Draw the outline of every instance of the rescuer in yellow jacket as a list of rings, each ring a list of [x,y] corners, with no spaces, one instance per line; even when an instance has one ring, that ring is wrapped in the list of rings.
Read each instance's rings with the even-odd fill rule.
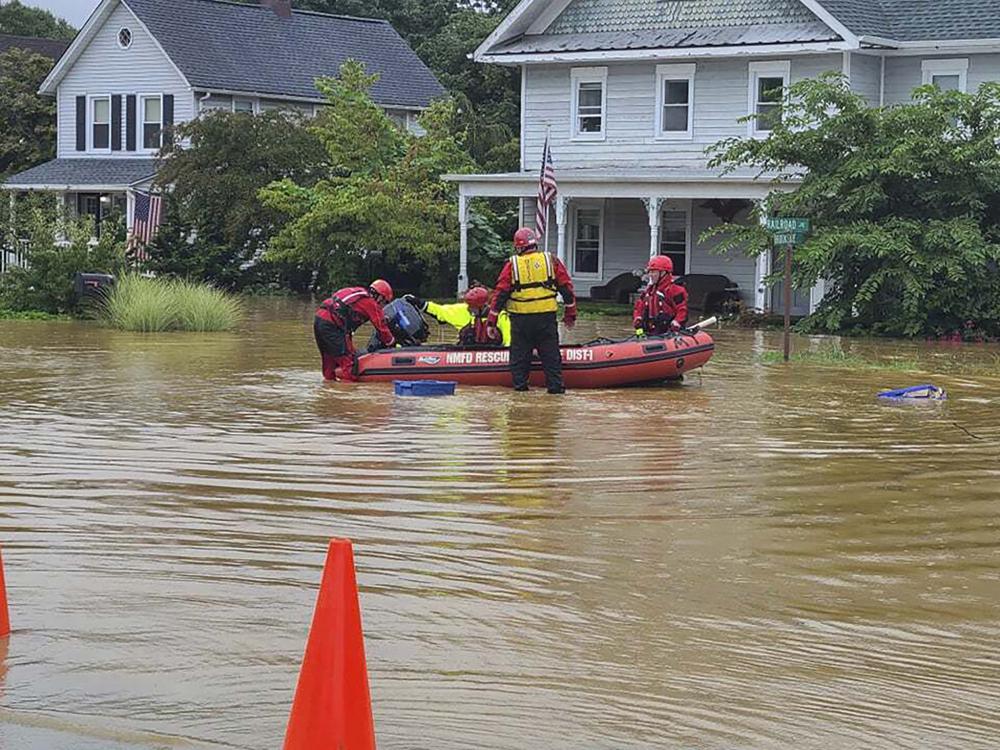
[[[521,228],[514,235],[514,247],[518,254],[511,258],[503,268],[495,286],[493,303],[489,319],[491,324],[498,324],[499,316],[504,309],[510,314],[512,334],[510,358],[510,366],[514,389],[518,391],[528,390],[533,350],[537,350],[545,375],[547,389],[550,394],[564,393],[557,316],[557,295],[561,296],[565,305],[563,322],[570,328],[575,324],[577,313],[575,294],[572,281],[565,266],[558,258],[539,250],[537,237],[530,228]]]
[[[444,305],[429,301],[424,301],[412,295],[405,295],[404,299],[418,309],[429,314],[440,322],[456,328],[459,332],[459,344],[465,346],[498,346],[509,347],[511,340],[511,329],[509,316],[503,312],[498,319],[496,326],[492,327],[488,324],[489,304],[489,291],[483,286],[473,286],[465,294],[461,303]]]

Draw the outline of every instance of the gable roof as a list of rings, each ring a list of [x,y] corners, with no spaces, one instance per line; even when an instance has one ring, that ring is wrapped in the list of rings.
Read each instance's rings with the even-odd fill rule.
[[[71,42],[64,40],[59,40],[4,34],[0,34],[0,54],[14,48],[29,51],[55,60],[61,57]]]
[[[41,89],[49,94],[116,5],[124,4],[145,26],[192,88],[317,101],[324,100],[315,87],[316,77],[336,75],[345,60],[354,59],[364,63],[368,72],[381,76],[372,89],[373,100],[384,106],[423,108],[445,92],[440,83],[387,21],[339,16],[294,10],[290,18],[281,18],[268,7],[219,0],[104,0],[75,40],[68,53]]]
[[[996,0],[522,0],[475,52],[475,59],[503,62],[504,56],[551,52],[718,47],[817,42],[842,39],[848,49],[866,45],[905,46],[930,45],[939,42],[1000,40],[1000,3]],[[655,33],[667,29],[690,32],[691,36]],[[760,27],[772,29],[764,33]]]

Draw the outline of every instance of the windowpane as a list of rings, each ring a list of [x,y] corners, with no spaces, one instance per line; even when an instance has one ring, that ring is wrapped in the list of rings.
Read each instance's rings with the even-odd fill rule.
[[[93,102],[94,111],[93,112],[93,119],[95,124],[109,124],[110,120],[110,101],[107,99],[95,99]]]
[[[782,118],[781,106],[778,104],[758,104],[757,111],[756,130],[761,131],[768,132],[773,130],[775,126],[781,122]]]
[[[662,218],[660,252],[670,257],[673,262],[675,275],[684,275],[686,271],[686,254],[688,242],[688,223],[686,211],[665,211]]]
[[[960,90],[960,86],[961,80],[959,75],[955,74],[956,75],[932,75],[932,83],[943,91],[955,91]]]
[[[159,98],[148,98],[144,100],[144,123],[155,123],[160,124],[162,120],[162,115],[161,102]]]
[[[597,209],[579,209],[576,213],[576,224],[574,269],[577,274],[598,274],[600,257],[601,211]]]
[[[686,132],[688,128],[688,108],[686,105],[678,106],[664,106],[662,129],[666,132]]]
[[[601,133],[603,129],[603,84],[599,82],[585,82],[578,85],[577,117],[577,127],[579,133]]]
[[[780,103],[782,99],[784,83],[784,79],[780,77],[762,77],[758,79],[758,102]]]
[[[254,109],[254,104],[252,99],[240,99],[238,98],[234,100],[234,112],[253,113]]]
[[[669,80],[664,82],[665,89],[664,92],[664,104],[687,104],[689,101],[689,81],[685,80]]]

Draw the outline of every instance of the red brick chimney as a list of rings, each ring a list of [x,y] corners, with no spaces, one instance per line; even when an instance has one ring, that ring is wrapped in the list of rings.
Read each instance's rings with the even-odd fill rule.
[[[271,8],[280,18],[290,18],[292,14],[292,4],[291,0],[260,0],[260,5]]]

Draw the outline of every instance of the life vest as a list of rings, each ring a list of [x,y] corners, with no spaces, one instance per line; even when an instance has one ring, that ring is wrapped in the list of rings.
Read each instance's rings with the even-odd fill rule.
[[[322,303],[321,308],[326,310],[331,315],[339,319],[348,331],[352,332],[368,321],[367,317],[354,310],[351,304],[366,296],[370,296],[366,289],[359,288],[341,290]]]
[[[474,316],[472,321],[461,329],[459,333],[459,343],[466,346],[479,345],[487,345],[500,346],[502,342],[499,332],[495,338],[491,338],[488,334],[489,327],[486,319],[479,316]]]
[[[516,255],[510,259],[512,271],[512,292],[506,306],[508,312],[516,314],[530,314],[556,312],[558,308],[557,303],[557,287],[554,262],[550,254],[538,251]]]

